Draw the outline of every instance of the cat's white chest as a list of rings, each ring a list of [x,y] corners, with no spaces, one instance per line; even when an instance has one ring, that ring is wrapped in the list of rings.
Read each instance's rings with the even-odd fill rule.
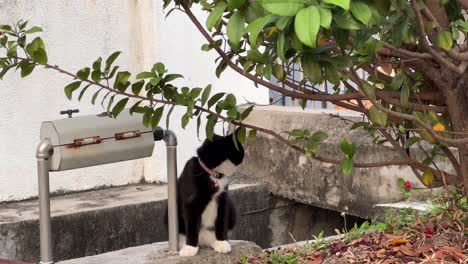
[[[213,197],[206,207],[202,214],[201,218],[202,222],[202,226],[203,228],[214,227],[215,222],[217,217],[218,207],[217,197]]]

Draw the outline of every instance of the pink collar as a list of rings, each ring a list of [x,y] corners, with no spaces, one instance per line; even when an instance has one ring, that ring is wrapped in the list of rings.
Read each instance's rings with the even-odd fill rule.
[[[210,176],[215,177],[219,174],[214,171],[210,169],[202,162],[200,158],[198,159],[199,163],[202,167]]]

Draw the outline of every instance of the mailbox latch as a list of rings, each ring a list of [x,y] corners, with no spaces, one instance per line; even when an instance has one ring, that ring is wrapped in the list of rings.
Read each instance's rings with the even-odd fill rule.
[[[101,143],[102,140],[100,136],[93,136],[95,137],[91,137],[80,139],[75,139],[73,145],[76,147],[93,144],[97,144]]]
[[[118,140],[123,140],[133,138],[140,137],[141,134],[139,130],[134,130],[136,131],[129,131],[120,133],[116,133],[115,135],[115,139]]]

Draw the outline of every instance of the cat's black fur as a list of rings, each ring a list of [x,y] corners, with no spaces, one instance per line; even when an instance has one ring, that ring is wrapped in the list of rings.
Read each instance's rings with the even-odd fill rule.
[[[186,238],[185,245],[181,245],[181,255],[189,256],[197,254],[199,245],[213,247],[216,251],[225,253],[230,251],[230,247],[227,241],[227,234],[234,226],[236,219],[236,211],[234,206],[228,195],[227,177],[234,172],[234,168],[242,163],[244,156],[244,150],[241,144],[237,141],[237,147],[235,146],[232,135],[224,136],[214,135],[212,142],[207,139],[197,151],[198,157],[193,157],[187,162],[181,175],[178,180],[177,185],[178,191],[177,196],[179,227],[179,233],[185,235]],[[213,170],[219,174],[218,179],[213,178],[200,164],[199,159],[210,169]],[[183,252],[185,246],[193,247],[191,253]],[[215,217],[212,216],[215,209],[216,211]],[[219,242],[214,243],[213,239]]]

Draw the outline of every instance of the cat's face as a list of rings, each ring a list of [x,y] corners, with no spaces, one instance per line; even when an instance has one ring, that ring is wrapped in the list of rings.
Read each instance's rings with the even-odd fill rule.
[[[234,174],[238,167],[242,162],[244,158],[244,149],[242,145],[237,141],[237,148],[232,135],[232,133],[226,136],[214,135],[212,142],[206,139],[201,147],[197,151],[198,155],[203,162],[211,169],[218,173],[228,176]]]

